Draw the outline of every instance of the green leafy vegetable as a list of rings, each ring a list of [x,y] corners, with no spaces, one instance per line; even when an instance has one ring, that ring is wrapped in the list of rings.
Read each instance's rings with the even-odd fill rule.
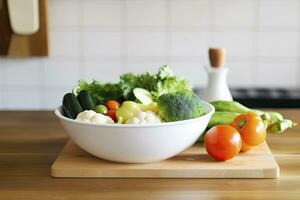
[[[122,94],[122,91],[119,84],[114,84],[110,83],[102,84],[99,82],[95,80],[94,80],[90,83],[89,83],[84,80],[80,80],[77,85],[74,89],[73,92],[74,94],[78,94],[81,90],[85,90],[89,92],[89,93],[93,98],[95,102],[100,103],[104,103],[108,100],[112,100],[110,99],[116,100],[120,102],[121,102],[125,99],[124,98]]]
[[[132,73],[128,73],[121,75],[120,80],[120,86],[123,93],[124,98],[127,100],[135,101],[136,99],[133,93],[133,90],[138,87],[139,88],[143,88],[149,91],[151,91],[155,90],[157,83],[156,77],[147,72],[148,73],[140,74],[136,75]]]
[[[170,68],[166,65],[162,65],[156,74],[151,74],[148,72],[142,74],[138,74],[128,73],[121,75],[119,83],[108,83],[104,84],[95,80],[90,83],[83,80],[79,81],[76,87],[74,88],[73,93],[77,95],[81,90],[87,90],[95,100],[102,103],[108,100],[112,99],[116,100],[120,102],[127,100],[128,101],[137,101],[137,100],[133,92],[134,88],[142,88],[148,90],[151,94],[154,101],[156,101],[162,94],[179,92],[188,91],[192,91],[192,88],[189,82],[185,80],[174,75]]]

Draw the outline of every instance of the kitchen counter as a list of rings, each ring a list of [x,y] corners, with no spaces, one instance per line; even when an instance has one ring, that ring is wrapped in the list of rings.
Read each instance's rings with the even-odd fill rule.
[[[281,169],[281,176],[277,179],[116,179],[118,178],[92,179],[52,178],[50,168],[56,157],[68,139],[66,133],[52,112],[37,112],[0,112],[0,199],[10,200],[13,199],[26,199],[30,200],[41,199],[102,199],[137,199],[141,200],[146,199],[224,199],[299,199],[300,197],[300,126],[287,131],[283,134],[269,134],[267,140],[272,152],[276,159]],[[285,109],[279,111],[292,120],[300,122],[300,109],[293,109],[289,110]]]

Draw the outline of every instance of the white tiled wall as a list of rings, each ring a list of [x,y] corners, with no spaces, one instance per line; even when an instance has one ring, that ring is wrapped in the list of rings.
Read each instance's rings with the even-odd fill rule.
[[[51,109],[60,104],[63,94],[71,90],[78,80],[82,78],[89,80],[96,79],[104,81],[117,81],[120,74],[128,71],[139,72],[149,71],[154,72],[161,64],[170,64],[175,72],[189,80],[196,86],[205,86],[207,78],[202,66],[208,64],[207,49],[211,46],[221,46],[227,48],[227,65],[231,70],[228,77],[228,81],[231,87],[279,87],[292,88],[300,86],[300,0],[131,0],[49,0],[51,55],[47,58],[16,59],[10,58],[0,58],[0,109]]]

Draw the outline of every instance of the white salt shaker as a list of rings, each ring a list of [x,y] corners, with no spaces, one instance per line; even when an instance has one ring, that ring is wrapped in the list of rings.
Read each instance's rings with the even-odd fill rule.
[[[209,102],[215,101],[218,100],[224,100],[231,101],[233,100],[229,89],[227,83],[226,79],[228,71],[228,68],[224,67],[225,57],[225,49],[221,48],[210,48],[209,51],[209,55],[210,65],[212,66],[206,66],[205,68],[207,72],[208,76],[208,83],[206,88],[204,92],[203,99]]]

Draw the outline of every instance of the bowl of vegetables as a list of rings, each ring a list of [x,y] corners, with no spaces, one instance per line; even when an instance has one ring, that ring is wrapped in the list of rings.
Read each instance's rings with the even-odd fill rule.
[[[97,81],[89,83],[81,80],[71,93],[67,93],[63,98],[63,104],[56,109],[55,113],[70,136],[76,144],[86,151],[95,156],[106,160],[124,163],[144,163],[155,162],[167,159],[183,151],[195,143],[207,127],[209,121],[215,110],[212,105],[202,100],[195,94],[194,94],[190,85],[186,80],[175,76],[167,66],[162,66],[156,74],[145,73],[137,75],[130,73],[125,74],[120,77],[120,82],[115,84],[109,83],[104,84]]]

